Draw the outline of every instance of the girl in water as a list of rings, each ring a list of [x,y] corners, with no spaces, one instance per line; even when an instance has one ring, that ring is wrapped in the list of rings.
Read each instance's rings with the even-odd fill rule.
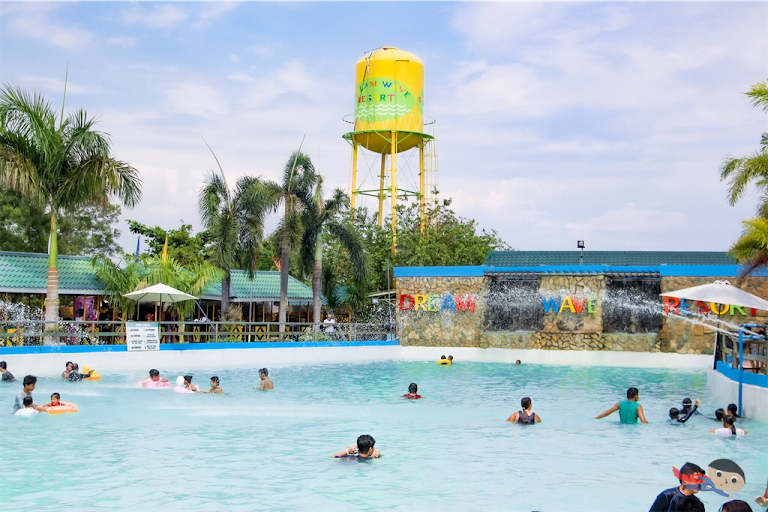
[[[542,422],[540,416],[532,412],[532,400],[528,397],[524,397],[521,401],[521,406],[522,410],[514,413],[509,417],[507,421],[510,422],[522,424],[533,424]]]
[[[733,416],[723,416],[722,421],[723,427],[718,429],[712,430],[709,432],[728,437],[733,436],[743,436],[749,433],[747,430],[737,429],[734,425],[734,420]]]
[[[409,399],[420,399],[421,395],[417,394],[417,389],[418,391],[417,384],[412,382],[409,386],[408,391],[409,391],[407,394],[403,395],[404,398]]]

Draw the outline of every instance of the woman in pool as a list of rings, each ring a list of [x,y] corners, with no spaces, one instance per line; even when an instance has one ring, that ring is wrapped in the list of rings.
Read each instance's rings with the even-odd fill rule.
[[[403,395],[404,398],[409,399],[420,399],[421,395],[417,394],[417,389],[418,391],[417,384],[412,382],[409,386],[408,391],[409,391],[407,394]]]
[[[196,392],[200,391],[199,390],[197,386],[192,384],[192,382],[193,376],[189,375],[185,375],[184,378],[184,388],[191,391]]]
[[[524,397],[521,401],[521,410],[512,414],[507,421],[510,422],[522,424],[533,424],[542,422],[540,416],[532,412],[532,400],[528,397]]]
[[[737,429],[734,425],[734,420],[733,416],[723,416],[722,421],[723,427],[718,429],[712,430],[709,432],[728,437],[733,436],[743,436],[749,433],[747,430]]]

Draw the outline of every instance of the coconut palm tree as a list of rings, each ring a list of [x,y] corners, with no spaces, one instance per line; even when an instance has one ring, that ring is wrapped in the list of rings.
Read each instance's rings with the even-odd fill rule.
[[[322,195],[322,177],[319,176],[311,207],[305,211],[304,222],[305,227],[301,247],[302,264],[305,271],[312,269],[313,311],[315,324],[320,322],[323,281],[323,237],[325,233],[337,239],[351,262],[353,274],[351,284],[360,286],[367,281],[370,263],[368,255],[365,250],[364,242],[359,232],[347,221],[340,219],[339,213],[349,206],[349,198],[341,189],[335,189],[330,200],[324,201]]]
[[[721,167],[721,180],[729,180],[728,199],[730,205],[735,205],[743,195],[751,182],[755,182],[762,195],[762,199],[758,207],[758,213],[764,217],[768,217],[768,133],[762,133],[760,149],[745,157],[737,158],[728,156]],[[759,108],[768,113],[768,81],[763,81],[755,84],[746,95],[751,98],[752,105]]]
[[[64,105],[57,124],[56,114],[42,95],[29,93],[19,88],[5,84],[0,91],[0,183],[17,192],[34,204],[49,209],[51,222],[45,322],[56,322],[59,313],[57,226],[58,216],[62,210],[89,204],[108,204],[111,199],[116,199],[129,207],[136,205],[141,197],[141,181],[135,168],[112,157],[109,139],[106,135],[94,130],[94,119],[89,117],[85,111],[79,110],[64,118]]]
[[[742,235],[731,247],[729,252],[743,265],[741,276],[741,280],[761,268],[768,266],[768,218],[761,216],[747,219],[742,222],[744,229]]]
[[[199,211],[213,246],[212,263],[223,270],[221,305],[222,314],[226,312],[229,306],[230,271],[236,264],[247,271],[251,279],[255,268],[258,245],[263,238],[265,217],[275,209],[274,195],[265,195],[265,189],[260,178],[244,176],[237,181],[234,194],[230,192],[224,172],[215,154],[211,151],[219,168],[219,173],[211,172],[204,182],[199,199]]]

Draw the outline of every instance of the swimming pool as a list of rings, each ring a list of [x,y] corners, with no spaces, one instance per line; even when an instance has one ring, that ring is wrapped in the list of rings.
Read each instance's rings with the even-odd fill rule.
[[[57,379],[40,379],[34,394],[37,404],[57,391],[81,408],[78,414],[21,418],[10,415],[14,395],[22,388],[19,382],[0,386],[0,424],[5,433],[0,468],[0,501],[7,510],[40,510],[66,507],[129,510],[369,510],[373,509],[559,511],[567,510],[646,511],[660,491],[676,484],[671,470],[689,460],[703,466],[718,458],[731,458],[745,470],[747,486],[734,496],[749,501],[763,491],[768,472],[768,425],[746,420],[741,426],[751,432],[745,439],[723,439],[708,433],[717,423],[699,416],[678,427],[666,425],[667,410],[687,396],[702,398],[702,410],[710,415],[718,405],[710,402],[705,373],[697,371],[526,365],[462,362],[445,368],[430,362],[385,362],[270,367],[276,390],[262,393],[251,388],[258,383],[257,370],[212,369],[209,373],[193,372],[195,384],[204,385],[216,373],[228,395],[178,395],[168,390],[144,390],[133,387],[146,373],[107,375],[99,382],[68,383]],[[617,415],[599,421],[589,419],[621,399],[630,385],[638,387],[650,425],[619,425]],[[362,433],[374,435],[384,458],[363,462],[330,459],[331,454],[348,446]],[[533,428],[503,423],[528,395],[544,421]],[[410,401],[401,398],[411,381],[418,383],[422,400]],[[699,493],[709,510],[716,510],[726,499]]]

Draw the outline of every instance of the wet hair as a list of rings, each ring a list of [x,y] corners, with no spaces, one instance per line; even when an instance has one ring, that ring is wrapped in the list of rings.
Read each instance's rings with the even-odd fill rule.
[[[411,383],[408,388],[409,393],[414,394],[418,393],[417,392],[417,384],[415,383]]]
[[[149,372],[150,377],[159,376],[160,374],[160,372],[159,371],[155,369],[151,369]]]
[[[30,396],[25,396],[22,401],[24,407],[28,407],[32,405],[33,403],[33,398]]]
[[[686,496],[676,502],[676,505],[673,512],[705,512],[705,507],[703,503],[694,495],[689,495],[691,496]]]
[[[79,369],[79,365],[76,363],[72,363],[72,370],[77,370]]]
[[[630,387],[627,391],[627,398],[630,399],[637,397],[639,393],[638,389],[634,387]]]
[[[721,512],[752,512],[750,505],[746,502],[742,500],[733,500],[723,504],[720,509]]]
[[[446,356],[444,355],[442,355],[440,359],[442,360],[446,359]]]
[[[217,383],[218,385],[219,381],[219,377],[217,376],[212,376],[210,380]]]
[[[453,356],[451,355],[449,355],[448,358],[449,360],[453,360]]]
[[[7,369],[7,365],[5,361],[0,361],[0,368],[5,369]]]
[[[711,462],[708,466],[714,469],[719,470],[730,473],[735,473],[740,475],[746,484],[745,476],[742,469],[734,462],[728,459],[718,459]]]
[[[669,411],[669,415],[671,419],[674,419],[678,417],[680,413],[680,412],[676,407],[672,407]]]
[[[530,398],[528,397],[524,397],[521,401],[521,406],[523,409],[527,409],[531,407],[532,402]]]
[[[374,447],[375,443],[375,439],[369,435],[362,435],[358,437],[357,442],[358,451],[362,453],[367,453],[370,449]]]
[[[738,409],[737,405],[732,403],[728,405],[727,409],[730,415],[737,416],[738,416]]]
[[[694,463],[687,462],[681,467],[680,471],[681,475],[695,475],[697,474],[706,475],[706,471],[702,468]],[[683,482],[681,479],[680,481],[681,485]]]
[[[724,427],[730,429],[732,435],[737,435],[737,433],[736,429],[734,425],[734,420],[733,416],[728,415],[724,415],[722,419],[722,420]]]
[[[24,377],[23,381],[23,385],[26,386],[33,384],[36,384],[37,378],[32,375],[28,375]]]
[[[519,365],[521,364],[521,360],[516,360],[516,363],[514,364]]]
[[[73,363],[70,361],[69,361],[65,364],[65,368],[74,364],[75,363]]]
[[[270,375],[267,368],[263,368],[259,370],[259,371],[260,376],[262,374],[266,376]]]
[[[52,393],[51,398],[52,400],[55,396],[55,398],[60,400],[60,394],[56,392],[54,392],[55,393]]]
[[[185,375],[184,378],[185,383],[191,383],[193,376],[189,375]]]
[[[720,408],[715,411],[715,416],[717,420],[721,421],[724,415],[725,415],[725,410],[722,408]]]
[[[689,398],[685,398],[682,402],[684,408],[688,408],[688,407],[692,406],[692,400]]]

